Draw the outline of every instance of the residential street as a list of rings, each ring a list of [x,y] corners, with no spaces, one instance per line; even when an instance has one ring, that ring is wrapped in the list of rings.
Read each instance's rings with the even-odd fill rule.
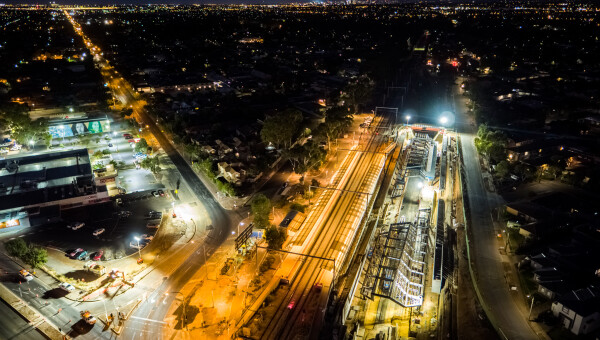
[[[460,95],[456,95],[455,100],[458,131],[462,142],[463,167],[466,181],[466,190],[464,194],[469,200],[465,203],[468,207],[470,222],[467,227],[472,238],[469,243],[477,287],[481,294],[485,311],[492,322],[507,339],[534,339],[538,338],[513,300],[506,282],[491,214],[492,209],[500,205],[501,199],[498,195],[489,193],[484,189],[478,155],[474,144],[475,128],[466,123],[471,119],[467,116],[464,100]]]

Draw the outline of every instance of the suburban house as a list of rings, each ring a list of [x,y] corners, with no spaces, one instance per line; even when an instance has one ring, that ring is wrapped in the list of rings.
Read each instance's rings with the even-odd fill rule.
[[[600,328],[600,289],[592,286],[583,289],[573,290],[560,297],[557,301],[553,302],[551,308],[553,315],[559,318],[564,327],[568,329],[576,335],[582,335],[589,334]]]
[[[240,173],[234,169],[226,162],[219,162],[218,165],[218,169],[220,174],[224,179],[230,183],[237,184],[241,184],[240,181]]]

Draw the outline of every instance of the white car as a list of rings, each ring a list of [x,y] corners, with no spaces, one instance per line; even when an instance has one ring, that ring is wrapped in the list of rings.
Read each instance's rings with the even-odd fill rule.
[[[77,230],[85,226],[85,223],[81,222],[76,222],[72,224],[72,228],[73,230]]]
[[[98,236],[106,231],[105,230],[104,228],[100,228],[100,229],[95,230],[93,233],[94,236]]]
[[[68,292],[71,292],[76,289],[75,288],[74,286],[66,282],[63,282],[59,284],[59,288],[60,288]]]

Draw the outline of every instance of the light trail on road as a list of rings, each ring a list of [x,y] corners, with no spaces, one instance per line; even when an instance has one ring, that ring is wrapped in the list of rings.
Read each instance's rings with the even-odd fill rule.
[[[300,335],[316,334],[319,330],[326,303],[335,280],[334,273],[349,253],[354,238],[385,163],[385,154],[375,153],[380,148],[379,135],[373,134],[368,141],[364,153],[357,150],[349,151],[348,157],[344,159],[331,186],[337,190],[324,190],[317,203],[305,221],[305,225],[294,242],[294,246],[300,253],[326,258],[320,259],[290,255],[285,260],[295,262],[289,275],[290,289],[279,303],[262,334],[252,337],[263,339],[285,339]],[[273,280],[279,280],[280,275],[276,274]],[[322,284],[322,289],[314,285],[318,283]],[[311,231],[306,235],[307,230]]]

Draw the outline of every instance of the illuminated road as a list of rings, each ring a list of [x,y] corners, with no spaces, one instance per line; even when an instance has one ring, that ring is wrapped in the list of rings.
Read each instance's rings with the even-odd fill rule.
[[[290,279],[290,286],[284,298],[279,303],[271,318],[261,334],[253,334],[252,338],[271,339],[288,339],[297,336],[309,337],[317,335],[323,318],[333,280],[332,271],[334,263],[331,259],[335,259],[335,265],[338,269],[347,254],[354,250],[351,245],[371,195],[364,193],[373,193],[384,164],[385,156],[380,153],[373,153],[380,145],[379,135],[371,135],[359,148],[370,152],[350,151],[340,165],[334,181],[328,187],[339,190],[324,190],[294,241],[292,251],[325,258],[321,259],[301,257],[289,254],[274,279],[278,281],[281,273]],[[318,283],[322,284],[322,289],[314,285]]]
[[[478,286],[485,304],[491,307],[486,311],[491,319],[495,320],[497,326],[507,339],[539,339],[525,319],[524,315],[520,311],[509,292],[497,246],[493,222],[491,218],[492,208],[490,204],[498,205],[498,202],[491,202],[487,192],[484,188],[479,163],[479,158],[474,144],[475,128],[469,124],[463,123],[469,121],[464,104],[464,99],[457,95],[455,100],[457,117],[461,117],[458,129],[461,135],[463,159],[470,217],[472,237],[470,241],[471,247],[471,258],[474,263]]]
[[[1,278],[2,284],[57,327],[60,327],[63,332],[74,338],[81,335],[89,338],[100,339],[110,339],[115,337],[111,332],[103,332],[102,328],[103,324],[99,322],[92,327],[81,327],[86,325],[81,319],[80,311],[87,309],[87,307],[63,297],[67,294],[57,287],[51,287],[38,278],[21,283],[17,275],[22,268],[13,261],[3,254],[0,254],[0,268],[2,268]],[[31,327],[22,327],[18,321],[13,326],[12,330],[19,329],[21,333],[13,337],[2,337],[3,332],[10,332],[10,328],[0,332],[0,339],[37,339],[39,334]],[[10,314],[0,314],[4,318],[10,318]],[[41,272],[36,275],[47,275]]]
[[[212,254],[217,249],[230,233],[232,225],[230,216],[214,199],[209,191],[173,146],[166,136],[156,124],[147,114],[144,108],[144,104],[126,81],[101,57],[99,48],[95,47],[92,43],[83,33],[79,25],[65,12],[65,14],[74,26],[77,33],[81,35],[88,47],[95,55],[95,59],[98,63],[105,81],[122,104],[133,109],[136,120],[148,129],[180,172],[181,177],[201,204],[206,208],[211,221],[215,228],[209,232],[204,242],[195,242],[189,243],[175,254],[167,255],[172,256],[172,260],[162,262],[145,281],[149,282],[145,294],[146,300],[140,304],[128,321],[121,336],[128,339],[137,336],[153,338],[160,337],[162,326],[170,305],[175,301],[176,294],[204,263],[206,258],[199,255],[205,250],[207,254]],[[200,241],[200,232],[194,240]]]

